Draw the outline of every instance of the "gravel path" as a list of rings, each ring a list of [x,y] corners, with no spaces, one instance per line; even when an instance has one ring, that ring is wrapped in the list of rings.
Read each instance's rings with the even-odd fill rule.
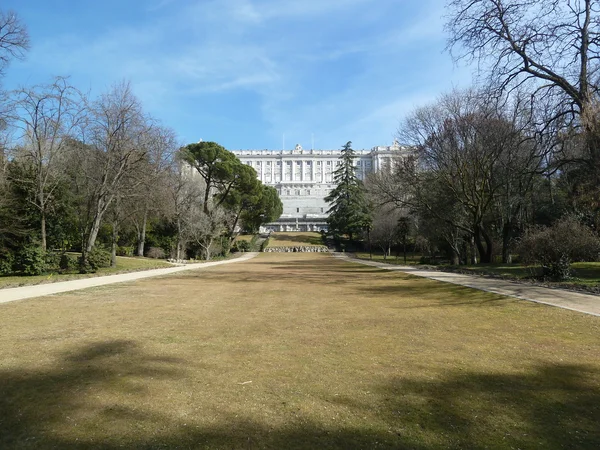
[[[488,292],[504,295],[538,303],[554,306],[600,317],[600,296],[538,286],[498,279],[446,272],[420,269],[412,266],[400,266],[383,263],[352,258],[342,253],[333,253],[336,257],[357,263],[394,271],[398,271],[443,282],[464,286]]]
[[[0,289],[0,303],[5,303],[13,301],[71,291],[110,284],[137,280],[152,277],[161,276],[188,270],[201,269],[218,265],[240,262],[248,260],[259,254],[255,252],[248,252],[237,258],[211,262],[189,264],[168,268],[155,269],[121,274],[97,277],[87,278],[76,280],[4,289]]]

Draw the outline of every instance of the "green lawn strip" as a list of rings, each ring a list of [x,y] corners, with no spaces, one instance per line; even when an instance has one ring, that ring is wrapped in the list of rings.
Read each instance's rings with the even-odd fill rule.
[[[57,273],[53,273],[36,276],[4,276],[0,277],[0,289],[5,288],[41,284],[79,279],[131,272],[161,268],[173,267],[173,265],[161,260],[148,258],[132,257],[117,257],[117,267],[101,268],[95,273],[80,274],[78,273],[67,273],[63,274]]]
[[[398,265],[415,265],[420,263],[421,258],[421,254],[407,253],[406,264],[404,260],[404,256],[401,252],[397,258],[395,254],[386,257],[380,252],[376,251],[372,253],[361,251],[363,252],[355,252],[354,254],[357,258],[362,259],[369,260],[391,264]]]
[[[270,235],[270,239],[267,247],[294,247],[312,245],[320,246],[324,244],[320,233],[316,232],[275,232]]]
[[[540,276],[540,268],[536,266],[526,266],[519,264],[506,264],[497,263],[493,264],[484,264],[457,266],[445,265],[444,264],[432,266],[428,265],[423,265],[424,268],[431,269],[495,277],[519,281],[524,280],[533,281]],[[574,272],[574,278],[568,281],[562,282],[553,282],[547,281],[543,283],[554,287],[577,288],[589,289],[595,292],[600,284],[600,262],[577,262],[572,265]],[[381,253],[373,253],[371,259],[368,252],[358,252],[354,255],[360,259],[376,261],[394,265],[405,265],[402,254],[397,259],[394,255],[385,259]],[[411,255],[408,256],[406,265],[419,265],[420,259],[420,255]]]
[[[334,259],[331,255],[295,254],[262,254],[254,260],[133,283],[120,284],[1,305],[3,321],[0,338],[0,449],[72,448],[284,448],[497,449],[600,449],[600,322],[599,318]]]
[[[436,266],[441,270],[458,271],[464,273],[470,273],[516,280],[527,280],[534,281],[540,277],[540,267],[525,266],[518,264],[511,265],[501,264],[480,264],[481,265],[458,266]],[[594,290],[600,285],[600,262],[577,262],[572,265],[574,276],[571,280],[560,282],[555,282],[547,281],[543,283],[557,287],[576,287],[586,288]]]

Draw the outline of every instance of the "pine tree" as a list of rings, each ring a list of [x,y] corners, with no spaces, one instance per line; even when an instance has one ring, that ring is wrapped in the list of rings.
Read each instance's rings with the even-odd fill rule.
[[[363,184],[356,176],[354,163],[355,153],[351,146],[350,140],[342,148],[340,157],[341,165],[334,173],[334,181],[336,186],[325,199],[331,206],[328,211],[329,216],[327,220],[330,231],[336,234],[343,235],[348,235],[350,241],[359,233],[367,227],[370,222],[370,214],[365,197]]]

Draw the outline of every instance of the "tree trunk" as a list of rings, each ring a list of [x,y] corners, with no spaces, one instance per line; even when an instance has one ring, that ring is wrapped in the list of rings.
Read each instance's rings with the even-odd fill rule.
[[[179,261],[183,259],[181,256],[183,243],[182,245],[181,230],[181,220],[178,216],[177,221],[177,235],[176,252],[176,256],[175,254],[176,261]]]
[[[381,244],[379,244],[379,246],[381,249],[383,253],[384,259],[385,260],[387,259],[387,255],[385,246]]]
[[[101,223],[101,215],[96,215],[93,220],[91,230],[90,228],[90,233],[87,240],[85,251],[86,254],[90,252],[94,246],[96,241],[99,230]]]
[[[117,264],[116,252],[117,248],[118,236],[118,225],[116,220],[112,222],[111,256],[111,267],[116,268]]]
[[[503,230],[502,255],[502,264],[512,264],[512,256],[510,251],[510,247],[512,238],[512,234],[513,228],[511,222],[504,223]]]
[[[474,265],[478,264],[477,253],[474,236],[471,236],[470,243],[470,254],[471,258],[470,262],[473,266]]]
[[[205,258],[206,261],[210,261],[211,256],[211,252],[210,249],[212,245],[212,238],[207,245],[203,246],[204,250],[204,254]]]
[[[489,235],[482,226],[481,232],[483,237],[486,244],[485,262],[487,263],[491,263],[492,262],[493,254],[493,242]],[[483,259],[482,262],[484,262]]]
[[[229,242],[230,246],[232,245],[234,240],[236,236],[235,231],[235,227],[236,229],[242,210],[241,208],[237,213],[235,217],[235,219],[230,231],[229,236]]]
[[[181,240],[178,236],[176,247],[176,260],[179,261],[183,258],[181,258],[182,244]]]
[[[460,265],[460,254],[457,249],[453,246],[452,245],[451,252],[452,252],[451,263],[453,266],[457,266]]]
[[[47,245],[46,224],[46,215],[44,210],[42,210],[41,213],[41,247],[44,252],[47,250]]]
[[[99,231],[102,221],[103,216],[112,200],[112,197],[106,200],[100,199],[99,198],[94,206],[95,211],[93,221],[92,219],[92,224],[83,255],[85,262],[86,255],[91,251],[95,244]]]
[[[479,253],[481,263],[490,263],[492,258],[492,243],[490,237],[480,225],[474,225],[474,236],[475,244]]]
[[[146,232],[147,222],[148,210],[147,205],[144,210],[144,213],[141,228],[139,232],[138,239],[137,257],[138,256],[143,257],[144,255],[145,238]]]

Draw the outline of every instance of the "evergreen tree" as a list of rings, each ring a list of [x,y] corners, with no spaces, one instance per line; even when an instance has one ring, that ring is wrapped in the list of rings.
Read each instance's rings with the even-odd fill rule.
[[[334,171],[334,181],[336,186],[325,199],[331,206],[328,211],[329,215],[327,220],[330,231],[336,234],[347,235],[351,241],[355,235],[359,233],[367,227],[370,222],[370,214],[364,192],[364,188],[362,182],[356,177],[354,161],[355,157],[355,153],[351,146],[350,140],[343,146],[340,157],[341,165]]]

